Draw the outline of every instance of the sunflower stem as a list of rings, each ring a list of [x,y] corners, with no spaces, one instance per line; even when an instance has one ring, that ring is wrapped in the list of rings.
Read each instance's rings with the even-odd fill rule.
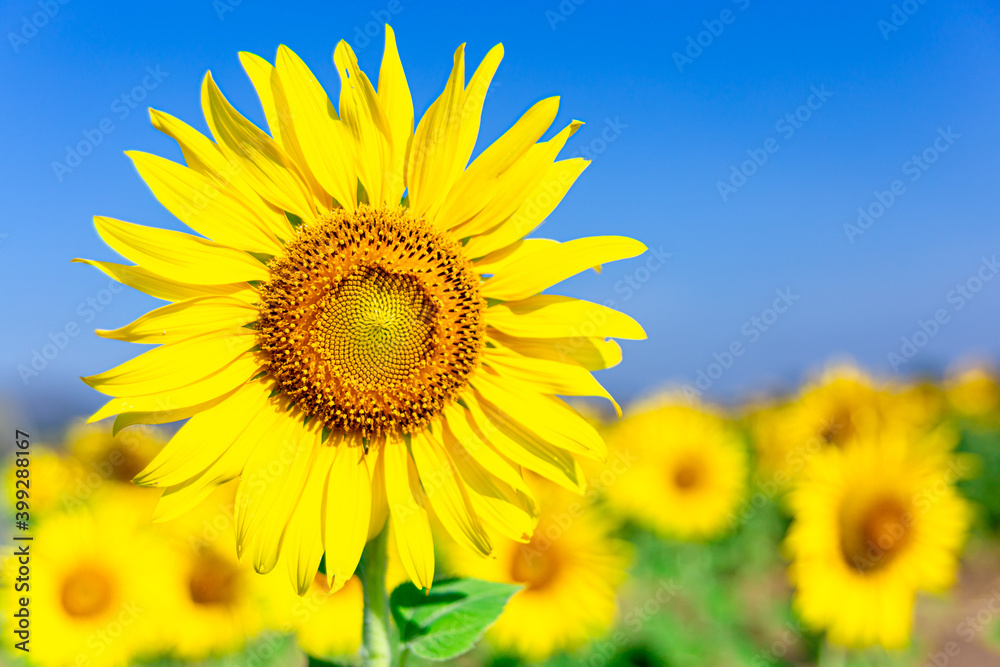
[[[381,533],[366,545],[359,566],[359,573],[363,588],[364,607],[362,659],[366,667],[389,667],[391,663],[390,622],[386,578],[388,555],[388,530],[384,528]]]

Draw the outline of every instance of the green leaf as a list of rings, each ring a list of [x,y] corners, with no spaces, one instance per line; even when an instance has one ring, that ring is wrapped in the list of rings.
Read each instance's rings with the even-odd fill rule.
[[[390,609],[400,633],[400,639],[404,649],[408,649],[418,656],[428,660],[441,661],[456,657],[472,649],[485,632],[498,618],[508,601],[521,587],[516,585],[496,583],[473,579],[454,579],[436,582],[426,594],[408,582],[396,588],[390,596]]]

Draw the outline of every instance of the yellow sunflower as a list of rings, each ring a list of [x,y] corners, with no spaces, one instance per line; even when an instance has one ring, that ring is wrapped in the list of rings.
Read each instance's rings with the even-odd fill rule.
[[[101,477],[111,481],[129,484],[134,477],[160,452],[167,439],[155,428],[142,426],[112,435],[106,428],[78,423],[68,430],[66,438],[66,447],[70,455],[83,464],[85,474],[96,473]]]
[[[21,596],[30,598],[30,655],[32,664],[50,667],[85,664],[94,667],[123,666],[140,657],[156,654],[163,648],[165,639],[161,633],[172,597],[165,582],[171,581],[174,565],[165,542],[143,525],[147,518],[137,514],[121,493],[100,493],[87,508],[72,512],[51,514],[40,523],[32,541],[17,544],[29,548],[30,570],[26,583],[29,588],[19,590],[17,557],[5,563],[3,592],[4,616],[10,619]]]
[[[790,579],[796,588],[794,605],[801,618],[814,629],[825,630],[831,643],[853,647],[880,645],[890,649],[904,647],[909,639],[915,595],[921,591],[942,591],[953,582],[970,518],[970,507],[956,494],[950,450],[952,436],[937,431],[915,447],[903,433],[885,433],[845,449],[828,448],[812,458],[790,499],[794,517],[785,546],[791,558]]]
[[[875,381],[853,366],[839,365],[828,369],[816,383],[806,386],[792,403],[764,409],[752,416],[752,429],[759,459],[759,473],[767,482],[783,488],[795,481],[809,460],[817,453],[827,448],[842,448],[850,446],[859,439],[876,436],[886,428],[898,429],[909,428],[916,432],[926,430],[937,414],[930,396],[918,387],[908,387],[898,390],[878,386]]]
[[[504,49],[495,46],[466,83],[464,47],[458,48],[445,90],[414,128],[413,107],[392,31],[388,28],[377,89],[360,69],[349,45],[340,41],[333,56],[341,81],[338,113],[315,76],[291,50],[280,46],[275,65],[245,52],[240,58],[260,97],[271,134],[257,128],[231,106],[208,74],[201,99],[214,142],[166,113],[151,111],[154,125],[179,142],[188,166],[143,153],[130,153],[140,174],[160,202],[202,237],[97,217],[98,234],[135,266],[89,261],[122,282],[170,303],[117,330],[100,332],[104,337],[160,346],[85,382],[112,398],[92,419],[116,415],[116,426],[190,419],[135,481],[165,489],[162,504],[185,507],[214,485],[241,476],[236,505],[237,548],[263,573],[283,560],[297,590],[308,591],[323,553],[335,590],[353,575],[367,537],[377,534],[389,512],[405,571],[419,587],[431,586],[434,552],[426,508],[432,507],[455,540],[484,555],[494,548],[483,524],[530,528],[532,521],[520,474],[521,465],[576,491],[585,484],[575,455],[601,457],[606,451],[598,432],[557,396],[610,396],[589,372],[618,363],[621,349],[606,337],[643,338],[635,320],[598,304],[539,292],[583,270],[644,252],[644,245],[625,237],[595,237],[566,242],[521,238],[543,222],[588,163],[582,159],[555,160],[580,123],[574,120],[549,140],[539,141],[557,115],[558,98],[543,99],[472,161],[483,101]],[[581,324],[602,320],[601,326],[581,337]]]
[[[240,563],[232,548],[236,538],[232,518],[234,485],[226,485],[215,492],[194,511],[160,525],[171,540],[172,554],[177,564],[174,588],[177,592],[177,613],[170,626],[170,651],[177,659],[196,660],[241,650],[248,641],[271,629],[279,630],[290,624],[291,605],[299,600],[289,590],[285,578],[275,573],[259,577],[248,564]]]
[[[457,574],[498,582],[520,584],[525,587],[511,598],[500,618],[486,635],[499,649],[515,653],[532,661],[542,660],[558,651],[572,650],[606,633],[612,627],[616,613],[616,589],[624,581],[631,556],[630,545],[611,536],[611,522],[579,497],[557,488],[534,486],[545,509],[531,538],[527,543],[498,538],[494,559],[479,558],[451,542],[445,542],[449,563]]]
[[[947,400],[956,411],[963,415],[980,418],[991,417],[996,418],[1000,410],[1000,383],[998,383],[996,372],[984,366],[973,366],[950,373],[945,382]]]
[[[681,539],[700,540],[715,537],[727,529],[746,494],[748,470],[746,449],[739,435],[720,417],[707,411],[678,404],[667,398],[660,398],[640,407],[611,431],[608,437],[611,452],[607,469],[599,479],[609,503],[615,510],[664,536]]]

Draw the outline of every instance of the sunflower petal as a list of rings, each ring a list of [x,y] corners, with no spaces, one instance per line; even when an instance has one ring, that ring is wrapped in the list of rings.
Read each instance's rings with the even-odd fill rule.
[[[242,327],[226,331],[203,335],[154,348],[114,368],[99,374],[83,378],[88,385],[105,394],[119,396],[141,396],[186,386],[203,379],[229,364],[256,344],[253,332]]]
[[[245,353],[223,368],[199,381],[176,389],[140,396],[114,398],[87,420],[91,423],[115,415],[127,413],[151,413],[172,411],[190,408],[209,402],[226,394],[245,383],[260,371],[259,364],[252,353]]]
[[[175,281],[195,284],[211,285],[268,279],[269,273],[266,266],[247,253],[198,237],[170,230],[152,228],[98,216],[93,219],[99,235],[116,252],[155,273]]]
[[[406,187],[405,178],[406,157],[414,129],[414,113],[412,99],[399,56],[394,33],[391,27],[386,24],[385,33],[385,46],[378,81],[378,95],[388,120],[392,144],[392,160],[385,174],[383,185],[383,195],[387,204],[394,205],[399,202]]]
[[[488,324],[508,335],[531,338],[584,337],[606,337],[626,339],[645,339],[646,335],[641,325],[628,315],[603,305],[569,297],[554,295],[537,295],[521,300],[495,305],[487,311]]]
[[[434,568],[434,558],[433,539],[427,509],[428,501],[420,485],[419,475],[402,438],[388,438],[382,456],[384,463],[385,486],[392,527],[401,563],[408,576],[419,588],[429,589],[433,580]]]
[[[555,162],[551,165],[539,184],[531,191],[513,214],[492,228],[470,238],[465,247],[468,254],[473,257],[480,257],[517,241],[536,229],[554,210],[591,161],[581,158],[572,158]]]
[[[326,491],[324,526],[324,545],[326,549],[326,571],[332,590],[339,590],[353,575],[359,563],[369,529],[372,500],[371,495],[371,477],[361,443],[345,440],[337,447],[338,451],[333,461]]]
[[[226,99],[208,72],[205,77],[202,90],[202,107],[207,122],[219,146],[230,161],[238,165],[241,173],[265,200],[283,210],[291,212],[303,219],[311,219],[313,211],[310,192],[307,185],[288,154],[269,136],[237,112]]]
[[[637,256],[647,249],[643,244],[627,237],[605,236],[585,238],[545,247],[524,256],[506,266],[504,272],[493,276],[484,283],[482,292],[485,297],[506,301],[524,299],[550,286],[585,270],[608,262]]]
[[[171,280],[155,274],[139,266],[130,266],[116,263],[76,258],[73,262],[94,266],[116,281],[159,299],[174,302],[204,296],[222,296],[231,295],[236,298],[252,303],[257,301],[257,292],[245,283],[218,285],[192,285]]]
[[[278,48],[276,68],[283,95],[283,101],[287,106],[288,128],[294,135],[311,172],[322,187],[346,210],[353,210],[356,204],[357,182],[350,138],[334,109],[326,92],[308,67],[293,51],[283,45]]]
[[[614,340],[581,336],[562,338],[525,338],[506,335],[496,330],[489,333],[491,339],[521,355],[566,363],[577,363],[589,371],[602,370],[616,366],[622,360],[622,351],[620,345]]]
[[[105,338],[146,344],[173,343],[210,332],[228,330],[245,325],[256,320],[259,310],[241,300],[230,297],[205,296],[193,298],[161,307],[147,313],[130,324],[115,330],[97,330],[98,335]]]
[[[354,52],[346,42],[341,40],[335,49],[334,61],[341,79],[341,91],[339,104],[341,120],[353,139],[355,159],[360,179],[366,190],[370,204],[377,206],[385,204],[396,205],[398,201],[386,201],[383,191],[383,180],[389,169],[392,158],[392,139],[388,119],[374,88],[366,76],[360,69]]]
[[[286,527],[282,545],[282,553],[289,577],[299,595],[304,595],[309,589],[314,580],[324,552],[321,534],[323,501],[323,495],[327,482],[330,468],[335,451],[330,447],[317,446],[316,459],[311,465],[301,497]]]
[[[450,535],[459,543],[483,555],[488,555],[493,551],[490,541],[471,505],[467,490],[457,473],[451,460],[439,440],[440,436],[425,431],[411,434],[410,448],[422,484],[436,515]]]

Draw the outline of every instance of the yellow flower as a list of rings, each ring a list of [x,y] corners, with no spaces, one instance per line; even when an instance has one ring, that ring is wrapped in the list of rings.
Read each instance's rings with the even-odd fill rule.
[[[93,667],[124,666],[135,658],[155,654],[164,646],[160,631],[169,615],[168,603],[173,594],[164,587],[172,580],[173,564],[166,546],[153,532],[143,527],[145,517],[138,515],[121,494],[103,493],[95,497],[92,506],[74,512],[51,514],[40,523],[32,541],[25,543],[30,553],[29,589],[17,589],[18,563],[16,559],[6,561],[2,594],[5,619],[11,618],[20,597],[28,596],[31,623],[30,654],[33,664],[49,667],[86,664]]]
[[[644,245],[625,237],[595,237],[561,243],[523,237],[544,221],[588,163],[585,159],[555,159],[580,122],[573,121],[548,141],[538,141],[557,115],[558,98],[541,100],[468,166],[477,138],[483,100],[504,49],[492,49],[466,85],[464,48],[457,49],[448,85],[414,129],[413,105],[390,28],[376,89],[344,41],[333,54],[341,82],[339,114],[307,66],[286,47],[279,47],[275,66],[246,52],[240,58],[261,99],[271,135],[252,125],[226,101],[209,73],[204,80],[202,103],[215,143],[167,113],[152,111],[153,124],[180,143],[187,167],[149,154],[129,153],[160,202],[202,237],[97,217],[95,226],[109,246],[137,265],[89,261],[120,281],[171,303],[118,330],[100,332],[104,337],[160,346],[86,382],[112,398],[92,419],[116,415],[116,426],[190,419],[136,481],[166,489],[161,504],[186,507],[213,485],[241,476],[236,505],[237,549],[265,573],[282,559],[299,593],[309,589],[323,552],[335,590],[352,576],[367,538],[380,531],[389,508],[403,566],[417,586],[431,586],[434,550],[426,508],[432,507],[455,540],[484,555],[494,549],[483,523],[515,538],[531,533],[534,521],[520,472],[522,465],[578,492],[585,483],[574,455],[600,458],[606,451],[599,434],[558,396],[610,396],[589,372],[618,363],[621,349],[607,337],[642,338],[645,332],[633,319],[601,305],[538,292],[593,266],[643,253]]]
[[[180,659],[195,660],[240,650],[247,642],[269,629],[284,630],[291,626],[290,615],[291,605],[299,600],[288,589],[286,579],[275,574],[259,577],[248,564],[241,564],[232,549],[235,538],[232,516],[234,487],[227,485],[218,490],[194,511],[159,525],[171,539],[172,553],[177,563],[177,578],[173,583],[177,599],[177,613],[169,625],[171,653]]]
[[[852,366],[835,366],[827,371],[817,383],[805,387],[794,402],[762,410],[752,417],[752,427],[759,460],[758,474],[767,482],[783,488],[794,482],[810,459],[823,449],[849,447],[859,439],[874,437],[887,428],[909,428],[917,432],[925,430],[934,419],[927,396],[916,389],[893,391],[879,387],[866,375]]]
[[[606,633],[613,624],[616,612],[616,589],[624,581],[631,554],[628,544],[610,536],[611,523],[580,498],[555,488],[542,489],[538,486],[539,500],[547,507],[530,542],[526,543],[503,540],[498,541],[494,559],[479,558],[446,542],[449,563],[458,575],[500,582],[522,584],[524,588],[512,597],[500,618],[487,635],[498,648],[516,653],[530,660],[541,660],[557,651],[571,650]]]
[[[66,437],[66,447],[70,455],[83,465],[85,475],[89,476],[94,473],[106,480],[128,484],[161,450],[167,439],[157,430],[146,425],[112,435],[105,428],[80,424],[70,427]]]
[[[937,432],[926,441],[911,444],[906,435],[885,433],[877,438],[864,439],[847,449],[828,448],[811,459],[798,486],[789,497],[795,517],[785,544],[791,558],[790,579],[796,588],[794,606],[804,621],[814,629],[825,629],[830,642],[851,647],[879,645],[889,648],[902,648],[909,640],[915,594],[920,591],[942,591],[953,582],[971,511],[953,487],[956,476],[949,451],[952,436]]]
[[[318,572],[310,589],[293,610],[297,640],[300,647],[308,655],[323,658],[331,658],[356,654],[361,645],[363,616],[363,591],[361,581],[356,577],[351,577],[339,591],[331,591],[324,576]]]
[[[725,531],[745,497],[748,471],[746,450],[740,437],[718,416],[699,409],[683,406],[663,397],[638,407],[636,412],[623,421],[609,433],[609,469],[612,474],[602,485],[610,504],[615,510],[664,536],[689,540],[700,540],[714,537]]]
[[[962,414],[975,417],[984,417],[997,414],[1000,410],[1000,386],[995,373],[986,367],[974,366],[969,368],[951,373],[945,383],[947,400],[955,410]]]
[[[56,451],[46,446],[32,444],[30,452],[30,472],[22,473],[22,480],[27,474],[29,498],[25,501],[29,506],[29,514],[33,519],[60,508],[65,509],[73,507],[77,504],[69,494],[73,493],[74,483],[79,479],[79,467],[75,462],[67,461]],[[19,467],[12,461],[6,472],[6,484],[8,503],[15,512],[18,499],[16,495],[18,487],[16,483]]]

